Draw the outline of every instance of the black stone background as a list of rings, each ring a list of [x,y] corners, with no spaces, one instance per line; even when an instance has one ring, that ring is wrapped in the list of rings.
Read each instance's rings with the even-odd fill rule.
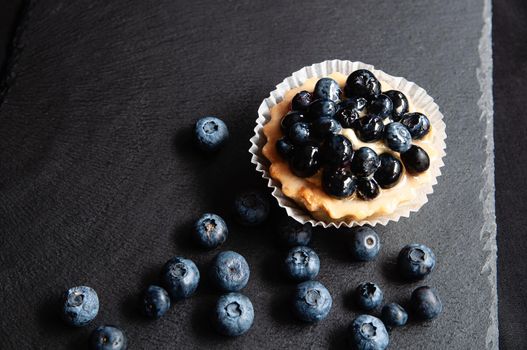
[[[500,0],[493,3],[494,79],[496,163],[496,208],[497,212],[499,253],[498,260],[499,276],[498,274],[500,331],[500,348],[505,349],[521,349],[526,347],[526,309],[525,305],[526,271],[523,259],[526,244],[523,238],[525,223],[525,190],[523,178],[526,173],[525,164],[525,128],[526,124],[522,109],[526,88],[522,82],[527,74],[526,57],[527,49],[524,38],[527,34],[527,16],[526,7],[522,0]],[[124,320],[142,326],[144,331],[134,335],[133,348],[153,348],[152,344],[171,345],[166,339],[190,341],[197,336],[211,341],[201,341],[201,346],[209,346],[216,343],[236,346],[237,342],[230,342],[207,332],[200,316],[214,296],[208,295],[203,305],[195,306],[197,316],[189,320],[179,319],[177,313],[189,304],[178,304],[175,311],[165,323],[149,324],[137,318],[129,305],[136,290],[118,290],[112,282],[112,278],[123,278],[133,280],[129,284],[139,287],[151,281],[161,263],[172,254],[174,246],[169,246],[158,250],[163,256],[154,254],[149,261],[141,261],[137,268],[136,275],[119,275],[119,267],[127,261],[102,261],[98,264],[80,261],[65,262],[61,268],[54,267],[54,271],[44,270],[50,275],[55,277],[54,281],[39,281],[34,291],[21,287],[24,276],[10,280],[11,284],[2,284],[2,294],[15,291],[22,298],[16,301],[3,298],[2,309],[1,348],[14,348],[17,341],[25,348],[30,346],[36,348],[52,348],[73,347],[84,342],[87,330],[69,330],[58,323],[53,313],[52,293],[57,286],[64,287],[71,285],[72,281],[67,276],[92,276],[91,284],[98,284],[103,305],[118,301],[121,305],[112,308],[112,312],[121,313],[125,316],[104,313],[105,319],[100,315],[97,322]],[[77,249],[80,251],[93,249],[109,255],[121,249],[133,249],[126,258],[133,261],[136,256],[144,257],[144,252],[155,251],[152,247],[157,244],[177,244],[183,246],[194,254],[197,253],[177,237],[183,236],[187,230],[182,228],[170,235],[176,242],[164,238],[159,240],[148,227],[132,227],[128,229],[144,232],[145,238],[138,244],[129,242],[124,228],[112,227],[112,220],[128,220],[125,210],[110,209],[111,203],[102,208],[85,208],[81,204],[68,210],[70,217],[63,217],[55,221],[53,226],[46,226],[46,216],[61,216],[61,214],[41,207],[39,203],[32,202],[32,196],[27,193],[21,192],[28,204],[23,210],[15,214],[23,223],[25,215],[32,217],[36,232],[55,232],[59,230],[66,238],[50,242],[54,247],[39,246],[34,249],[2,249],[1,258],[4,272],[10,268],[6,263],[18,258],[22,261],[34,261],[38,254],[45,259],[52,259],[61,256],[61,250]],[[34,197],[36,191],[43,191],[32,187],[31,176],[37,176],[47,160],[48,164],[47,172],[65,168],[62,161],[67,160],[67,168],[77,167],[78,171],[104,171],[104,166],[119,164],[119,159],[112,159],[112,149],[103,150],[108,153],[107,164],[97,164],[101,169],[86,169],[82,161],[68,158],[61,160],[52,158],[52,148],[66,144],[67,137],[76,137],[87,143],[97,142],[97,135],[89,135],[89,120],[83,120],[84,127],[88,127],[88,135],[59,135],[73,131],[61,129],[60,124],[54,124],[52,129],[43,129],[38,144],[33,144],[38,150],[30,150],[32,142],[24,143],[24,148],[18,151],[31,155],[23,164],[17,164],[17,169],[8,170],[24,171],[28,176],[24,185]],[[41,20],[49,18],[48,25],[36,28],[44,32],[41,37],[43,48],[54,43],[52,36],[58,34],[58,30],[68,28],[69,24],[74,31],[78,18],[66,18],[69,22],[62,22],[60,26],[51,24],[55,22],[54,16],[59,16],[64,21],[68,14],[79,12],[73,7],[59,1],[47,8],[41,6],[35,16]],[[15,20],[21,1],[0,1],[0,60],[4,58],[9,40],[12,36]],[[154,210],[147,213],[155,217],[166,215],[166,209],[158,207],[155,199],[156,195],[152,197],[148,188],[141,188],[131,181],[128,188],[144,194],[145,198],[150,197],[149,204]],[[148,34],[151,27],[166,18],[146,18],[147,24],[139,28],[133,33],[145,43],[149,40]],[[25,117],[31,116],[36,100],[41,104],[47,102],[40,99],[29,90],[26,100],[18,107],[26,111]],[[105,246],[104,233],[113,230],[119,231],[122,236],[122,246]],[[212,168],[218,165],[214,160],[198,159],[198,165],[203,168],[202,172],[213,172],[212,176],[221,176],[222,170]],[[69,40],[78,39],[80,45],[89,47],[90,40],[99,24],[95,21],[91,30],[78,34]],[[74,65],[64,67],[61,77],[56,78],[76,80],[82,84],[83,75],[76,72]],[[114,186],[110,185],[105,189],[116,202],[126,200],[127,194],[115,192],[113,187],[128,181],[126,178],[116,179]],[[86,78],[97,80],[97,74],[101,77],[99,83],[103,92],[113,86],[108,80],[103,78],[108,72],[86,72]],[[219,190],[220,193],[207,191],[207,185],[200,183],[198,187],[203,187],[204,197],[212,196],[213,202],[221,202],[222,194],[228,195],[231,191]],[[31,141],[35,135],[21,134],[12,136],[8,130],[0,128],[5,142],[19,138]],[[44,195],[52,197],[55,202],[44,204],[51,208],[58,205],[75,205],[75,203],[60,203],[60,197],[52,194],[57,189],[47,188]],[[167,228],[160,235],[168,235],[173,227],[185,227],[189,223],[181,223],[178,217],[166,223]],[[170,174],[156,173],[167,182],[167,191],[171,191],[179,185]],[[190,208],[189,218],[201,213],[200,205],[192,201],[181,204]],[[17,241],[12,232],[3,231],[0,247],[6,247],[11,240]],[[57,49],[50,63],[61,66],[61,61],[68,54]],[[83,240],[82,232],[96,229],[98,240]],[[96,184],[76,184],[63,181],[67,188],[61,189],[66,192],[73,191],[80,186],[92,186]],[[212,105],[217,105],[219,110],[229,110],[220,96],[215,96]],[[299,64],[284,64],[288,67],[282,71],[279,79],[298,68]],[[31,246],[32,237],[26,232],[16,232],[23,237],[19,241]],[[44,260],[41,266],[26,266],[31,277],[47,264]],[[192,336],[174,334],[180,331],[188,332],[188,327],[177,327],[189,322],[192,324]],[[221,48],[215,47],[210,56],[211,61],[221,59]],[[330,338],[337,339],[331,342],[336,348],[340,343],[340,332],[336,332],[335,336],[330,332]],[[182,101],[184,105],[194,106],[198,113],[207,113],[211,111],[200,111],[195,101]],[[24,70],[38,84],[39,71]],[[208,199],[198,201],[210,210],[216,208]],[[129,74],[144,74],[143,79],[148,79],[147,67]],[[24,323],[26,317],[31,321],[31,332],[29,337]],[[86,100],[79,102],[99,104],[103,103],[104,99],[93,101],[86,95]],[[136,101],[142,98],[147,102],[150,91],[146,91],[142,96],[134,96]],[[80,194],[79,202],[90,199],[90,192]],[[274,80],[266,81],[268,91],[278,82],[274,76]],[[271,311],[279,321],[283,321],[284,315],[279,311]],[[278,334],[270,331],[267,337],[289,336],[287,332]],[[187,132],[176,132],[176,139],[186,139]],[[119,136],[118,130],[108,130],[107,137]],[[69,91],[60,91],[56,97],[66,99]],[[0,193],[10,184],[5,182],[6,178],[2,177]],[[127,139],[123,137],[115,140],[133,148],[134,144],[126,144]],[[321,346],[327,343],[327,338],[320,343],[299,345],[310,346]],[[5,198],[1,198],[2,212],[7,212]],[[257,244],[261,241],[255,233],[249,235]],[[280,20],[270,21],[269,25],[276,26],[284,18],[280,16]],[[175,97],[162,92],[162,97],[169,101]],[[232,246],[240,245],[244,239],[232,237],[236,240]],[[274,286],[281,284],[271,276],[267,276]],[[264,249],[275,250],[274,246],[267,241]],[[184,34],[176,34],[174,40],[184,40]],[[237,107],[240,112],[244,109],[252,110],[250,105]],[[111,22],[114,14],[110,13],[103,21]],[[303,9],[299,4],[294,10],[310,12],[308,8]],[[30,122],[19,119],[21,129]],[[185,155],[188,159],[200,156],[190,153]],[[166,130],[166,137],[170,137],[174,130]],[[201,174],[199,170],[196,175],[208,179],[207,174]],[[279,299],[272,309],[280,309]],[[122,110],[126,110],[126,104],[131,101],[123,101]],[[244,175],[251,177],[250,169],[246,169]],[[177,149],[184,142],[175,140]],[[432,332],[435,325],[431,325],[425,332]],[[97,222],[106,216],[110,216],[103,223]],[[46,295],[43,301],[34,295]],[[126,25],[126,20],[121,18],[120,25]],[[312,63],[316,61],[308,60],[299,65]],[[177,50],[171,53],[171,57],[177,57]],[[68,151],[75,155],[74,145]],[[171,103],[174,108],[174,117],[177,113],[176,105]],[[311,327],[304,327],[303,332],[309,331]],[[200,45],[200,40],[196,40],[193,45]],[[91,15],[98,12],[91,8]],[[106,274],[110,278],[105,278],[105,269],[109,269]],[[37,62],[39,58],[37,54],[33,59]],[[226,79],[219,73],[218,79]],[[394,346],[400,345],[395,338]],[[103,5],[100,11],[103,14],[105,9]],[[309,45],[301,41],[298,45]],[[327,57],[321,54],[319,60]],[[201,293],[209,294],[202,288]],[[222,162],[226,162],[226,158],[222,156]],[[205,36],[211,33],[200,32]],[[148,67],[155,70],[161,67]],[[241,227],[235,230],[242,233]],[[40,294],[37,289],[46,291]],[[123,68],[116,65],[113,69]],[[216,163],[208,167],[207,163]],[[11,155],[16,158],[16,151]],[[103,54],[95,56],[100,59]],[[67,239],[72,236],[73,242]],[[107,43],[111,47],[111,39]],[[511,71],[519,72],[511,75]],[[110,93],[118,94],[118,90]],[[184,168],[186,164],[178,164]],[[270,255],[277,257],[272,251]],[[19,274],[27,274],[26,270]],[[261,271],[265,276],[269,273]],[[282,327],[290,327],[284,323]],[[243,49],[240,53],[243,59]],[[112,57],[106,57],[110,62]],[[161,187],[159,194],[163,191]]]

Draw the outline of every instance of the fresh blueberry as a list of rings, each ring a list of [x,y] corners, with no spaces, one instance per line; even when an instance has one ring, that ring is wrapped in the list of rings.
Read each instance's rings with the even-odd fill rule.
[[[371,178],[372,179],[366,178],[359,178],[357,181],[357,193],[360,198],[364,200],[371,200],[377,197],[380,193],[380,188],[375,179]]]
[[[232,292],[240,291],[242,289],[247,285],[250,274],[249,265],[243,256],[233,251],[224,251],[216,255],[212,264],[211,276],[212,280],[217,287],[223,291]]]
[[[316,84],[314,90],[314,99],[327,99],[331,100],[335,102],[339,102],[341,93],[341,89],[337,82],[333,79],[329,78],[320,78]]]
[[[195,126],[195,135],[198,145],[202,150],[211,152],[217,150],[226,142],[229,137],[229,133],[228,129],[226,125],[221,119],[211,116],[207,116],[209,117],[204,117],[198,120]]]
[[[292,110],[297,111],[306,111],[308,108],[313,99],[312,95],[310,92],[306,91],[301,91],[295,95],[292,100]]]
[[[359,177],[366,177],[371,175],[376,172],[380,165],[380,159],[375,151],[368,147],[362,147],[355,152],[351,164],[351,169],[354,174]]]
[[[325,319],[331,310],[332,304],[332,298],[326,287],[318,281],[306,281],[297,285],[294,298],[293,306],[295,313],[299,319],[308,322],[316,322]]]
[[[314,279],[318,275],[320,267],[320,261],[318,256],[313,249],[306,246],[300,246],[290,249],[284,263],[284,269],[287,276],[297,281],[305,281]]]
[[[392,122],[385,126],[384,131],[384,142],[386,146],[393,150],[397,152],[405,152],[410,149],[411,145],[412,139],[411,135],[407,128],[402,124],[398,122]]]
[[[360,114],[364,109],[367,103],[366,99],[359,97],[352,97],[341,102],[338,107],[338,110],[335,117],[344,128],[353,128],[360,116]]]
[[[402,92],[395,90],[390,90],[382,93],[388,96],[391,100],[393,104],[392,117],[393,121],[399,121],[404,114],[408,112],[409,106],[408,101],[406,97]]]
[[[200,273],[197,267],[193,261],[180,257],[174,257],[165,263],[162,269],[162,278],[165,288],[173,300],[178,300],[190,297],[194,293],[198,286],[200,278]]]
[[[430,320],[437,317],[441,313],[443,309],[442,303],[436,291],[428,286],[421,286],[413,291],[411,296],[410,303],[417,318],[423,320]]]
[[[249,298],[240,293],[229,293],[221,296],[216,303],[215,312],[215,324],[217,329],[221,334],[229,336],[238,336],[247,332],[252,326],[254,318],[254,308]]]
[[[360,283],[355,292],[355,300],[358,307],[363,310],[367,311],[372,310],[378,307],[382,303],[383,297],[383,293],[381,289],[375,284],[370,282]]]
[[[285,135],[286,134],[287,134],[292,125],[293,125],[299,122],[304,122],[305,120],[304,116],[302,113],[295,111],[291,111],[293,112],[290,112],[282,118],[281,123],[281,128]]]
[[[256,226],[263,223],[267,219],[270,209],[270,205],[268,199],[263,193],[256,191],[247,191],[237,195],[234,201],[234,213],[237,220],[240,224],[247,226]]]
[[[314,132],[317,137],[323,139],[331,135],[334,135],[340,132],[342,128],[339,122],[336,119],[324,117],[323,118],[319,118],[313,121],[312,128]]]
[[[321,151],[322,157],[326,164],[334,166],[340,166],[351,161],[353,154],[353,150],[351,141],[346,137],[342,135],[333,135],[328,137],[322,146]]]
[[[355,318],[349,327],[349,341],[350,345],[353,350],[383,350],[387,348],[389,343],[389,336],[385,326],[381,320],[371,315],[361,315]]]
[[[380,140],[382,138],[383,134],[384,125],[381,117],[376,115],[370,114],[358,120],[355,125],[355,129],[357,136],[361,141],[366,142],[372,142]]]
[[[413,139],[420,139],[426,135],[429,131],[430,127],[430,121],[425,115],[421,113],[416,112],[414,113],[408,113],[403,116],[400,122],[407,127]]]
[[[401,154],[401,159],[407,171],[412,174],[417,174],[421,173],[425,171],[429,168],[430,164],[430,159],[428,155],[425,150],[420,147],[416,145],[412,145],[409,150]]]
[[[391,99],[387,95],[383,94],[379,94],[378,96],[370,100],[368,107],[368,112],[379,116],[383,119],[391,116],[393,112],[393,103]]]
[[[402,276],[412,280],[423,279],[435,269],[436,260],[435,255],[431,249],[423,244],[410,244],[403,247],[398,256],[397,265],[398,263],[398,268]]]
[[[342,101],[338,104],[338,111],[346,109],[355,111],[360,112],[364,111],[368,103],[367,99],[366,99],[362,97],[353,96]]]
[[[144,315],[150,318],[157,319],[164,315],[169,309],[171,304],[169,295],[166,290],[158,286],[154,285],[150,285],[143,293],[142,302],[141,308]]]
[[[337,108],[336,103],[331,100],[327,99],[317,99],[310,104],[308,111],[308,115],[311,120],[314,120],[318,118],[326,117],[331,118],[335,115]]]
[[[399,327],[404,326],[407,322],[408,318],[408,314],[403,307],[396,303],[390,303],[383,306],[381,313],[381,318],[385,325],[389,327]]]
[[[320,158],[321,158],[320,154],[319,147],[309,144],[305,144],[294,148],[289,164],[292,171],[296,176],[303,177],[309,177],[315,174],[319,169],[321,165]]]
[[[381,84],[373,74],[373,73],[368,70],[364,69],[360,69],[353,72],[349,75],[346,82],[345,91],[346,96],[349,97],[355,96],[369,99],[374,97],[380,94],[381,90]]]
[[[297,122],[290,127],[288,134],[289,138],[292,142],[293,144],[298,145],[306,143],[310,140],[310,125],[306,123],[302,122]]]
[[[90,350],[127,350],[127,339],[123,331],[119,328],[115,326],[109,325],[104,325],[106,326],[101,326],[92,331],[90,338]]]
[[[375,259],[378,254],[380,250],[380,241],[379,237],[375,231],[371,227],[363,226],[361,227],[353,228],[352,231],[353,236],[351,237],[350,248],[352,256],[355,260],[362,261],[370,261]]]
[[[89,323],[97,316],[99,308],[99,300],[97,294],[94,289],[86,286],[79,286],[68,289],[63,295],[63,319],[69,324],[73,326],[79,327],[87,325]]]
[[[356,191],[357,182],[351,171],[348,167],[332,168],[334,167],[328,167],[323,170],[322,181],[322,185],[324,192],[334,197],[339,198],[345,198],[350,196]]]
[[[215,214],[209,213],[205,213],[195,222],[194,227],[194,232],[198,242],[202,247],[210,249],[217,247],[223,243],[224,243],[227,238],[228,234],[228,229],[226,224],[224,220],[219,216]]]
[[[279,139],[276,143],[276,149],[279,155],[285,159],[288,160],[291,156],[294,148],[293,144],[286,138],[284,137]]]
[[[311,240],[312,232],[312,226],[308,223],[302,224],[286,216],[280,223],[279,230],[281,240],[285,245],[290,247],[301,246],[305,246],[309,244]]]
[[[402,173],[402,164],[397,158],[392,155],[388,153],[384,153],[379,156],[380,162],[380,166],[374,174],[374,178],[380,186],[381,188],[386,189],[390,188],[396,185],[401,177]]]

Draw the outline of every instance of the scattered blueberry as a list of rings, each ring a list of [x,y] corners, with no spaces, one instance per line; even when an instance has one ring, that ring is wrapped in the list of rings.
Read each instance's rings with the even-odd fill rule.
[[[214,319],[217,330],[222,334],[229,336],[238,336],[247,332],[252,326],[254,318],[254,308],[249,298],[240,293],[229,293],[221,296],[216,303],[215,312],[215,319]]]
[[[332,305],[332,298],[329,292],[325,286],[319,282],[315,281],[306,281],[297,285],[295,293],[293,306],[295,313],[299,319],[308,322],[316,322],[325,319],[330,312]]]
[[[386,146],[393,150],[397,152],[405,152],[410,149],[412,140],[412,136],[406,127],[402,124],[398,122],[393,122],[386,125],[384,129],[384,142]]]
[[[409,150],[401,154],[401,159],[407,171],[412,174],[416,174],[421,173],[425,171],[429,168],[430,164],[430,160],[428,155],[425,150],[420,147],[416,145],[412,145]]]
[[[311,240],[312,232],[312,226],[308,223],[302,224],[286,216],[280,223],[279,231],[281,240],[285,245],[290,247],[301,246],[305,246],[309,244]]]
[[[383,135],[384,125],[381,117],[373,114],[370,114],[358,120],[355,125],[355,131],[359,139],[364,142],[372,142],[377,141],[381,139]]]
[[[373,74],[373,73],[368,70],[364,69],[360,69],[353,72],[349,75],[346,82],[345,91],[346,96],[349,97],[355,96],[369,99],[374,97],[380,94],[381,90],[381,84]]]
[[[292,171],[296,176],[303,177],[309,177],[315,174],[319,169],[321,165],[319,147],[309,144],[305,144],[294,148],[289,164]]]
[[[247,191],[237,195],[234,201],[234,210],[237,221],[241,224],[247,226],[255,226],[263,223],[267,219],[270,209],[270,205],[268,199],[263,193],[256,191]]]
[[[307,110],[309,106],[313,99],[312,94],[307,91],[301,91],[295,95],[292,100],[292,110],[297,111],[303,111]]]
[[[335,102],[339,102],[341,93],[341,89],[337,82],[333,79],[329,78],[322,78],[317,81],[314,90],[314,99],[327,99],[331,100]]]
[[[284,268],[287,275],[294,280],[299,281],[305,281],[314,279],[318,275],[320,267],[320,261],[318,256],[313,249],[306,246],[298,246],[290,249],[284,263]]]
[[[212,264],[211,277],[215,285],[220,289],[224,291],[233,292],[241,290],[247,285],[250,274],[249,265],[243,256],[233,251],[224,251],[216,255]]]
[[[286,138],[284,137],[279,139],[276,143],[276,149],[279,155],[285,159],[288,160],[291,156],[294,148],[293,144]]]
[[[355,191],[357,186],[357,182],[350,169],[346,167],[336,168],[328,167],[324,169],[322,177],[322,185],[324,192],[334,197],[339,198],[345,198],[351,196]]]
[[[328,137],[322,146],[321,151],[323,160],[328,164],[335,166],[340,166],[351,161],[353,154],[353,150],[351,141],[346,137],[342,135],[333,135]]]
[[[435,255],[431,249],[425,245],[413,243],[415,244],[410,244],[403,247],[398,256],[397,264],[400,272],[403,277],[413,280],[422,279],[432,272],[435,267],[436,263]]]
[[[94,289],[86,286],[79,286],[77,287],[73,287],[67,290],[63,295],[63,319],[69,324],[73,326],[79,327],[87,325],[89,323],[97,316],[99,308],[99,300],[97,294]]]
[[[322,117],[314,120],[312,124],[312,129],[316,136],[323,139],[331,135],[334,135],[340,132],[342,128],[339,122],[335,119],[326,117]]]
[[[229,137],[229,133],[228,129],[226,125],[221,119],[211,116],[207,116],[209,117],[204,117],[198,120],[195,126],[195,135],[197,142],[198,146],[203,150],[212,152],[217,150],[226,142]]]
[[[380,186],[381,188],[386,189],[390,188],[396,185],[401,177],[403,168],[401,162],[397,158],[392,155],[388,153],[384,153],[379,156],[380,162],[380,166],[374,174],[374,178]]]
[[[194,227],[195,236],[198,242],[202,247],[210,249],[217,247],[223,243],[224,243],[227,238],[228,234],[228,229],[226,224],[224,220],[219,216],[215,214],[209,213],[205,213],[195,222]]]
[[[390,303],[383,306],[381,313],[381,318],[385,325],[389,327],[399,327],[404,326],[407,322],[408,318],[408,314],[403,307],[396,303]]]
[[[298,145],[306,143],[310,140],[310,125],[306,123],[302,122],[297,122],[291,126],[288,132],[289,140],[291,140],[293,144]]]
[[[357,306],[363,310],[367,311],[372,310],[378,307],[382,303],[383,297],[383,293],[381,289],[375,284],[370,282],[360,283],[355,292],[355,298]]]
[[[391,100],[393,104],[392,116],[392,120],[399,121],[404,114],[408,112],[409,106],[408,101],[406,97],[402,92],[395,90],[390,90],[382,93],[388,96]]]
[[[127,350],[127,339],[123,331],[117,327],[109,325],[104,325],[106,326],[101,326],[92,331],[90,338],[90,350]]]
[[[441,313],[443,309],[442,303],[436,291],[428,286],[421,286],[414,290],[412,293],[410,302],[412,306],[414,313],[418,319],[425,320],[430,320],[437,317]]]
[[[164,315],[169,309],[171,304],[169,295],[166,290],[158,286],[154,285],[150,285],[143,293],[142,302],[141,308],[144,315],[150,318],[157,319]]]
[[[162,277],[165,288],[173,300],[177,300],[190,297],[194,293],[198,286],[200,278],[200,273],[197,267],[193,261],[180,257],[174,257],[165,263],[162,269]]]
[[[403,116],[400,122],[407,127],[413,139],[420,139],[426,135],[429,131],[430,127],[430,121],[425,115],[421,113],[416,112],[414,113],[408,113]]]
[[[282,118],[281,123],[281,128],[284,133],[287,134],[292,125],[299,122],[304,122],[305,120],[304,116],[302,113],[295,111],[291,111],[293,112],[290,112]]]
[[[336,103],[331,100],[325,99],[317,99],[310,104],[308,111],[308,115],[311,120],[314,120],[318,118],[327,117],[331,118],[335,115],[337,108]]]
[[[349,340],[351,348],[355,350],[383,350],[387,348],[389,343],[389,336],[385,326],[381,320],[371,315],[361,315],[354,319],[352,323],[349,327]]]
[[[360,198],[364,200],[371,200],[377,197],[380,193],[380,188],[375,179],[371,178],[372,179],[366,178],[359,178],[357,182],[357,193]]]
[[[351,169],[353,173],[357,176],[362,177],[366,177],[371,175],[376,172],[380,165],[380,159],[375,151],[368,147],[362,147],[355,152],[351,164]]]
[[[393,112],[393,103],[391,99],[387,95],[383,94],[379,94],[378,96],[370,100],[368,107],[368,112],[379,116],[383,119],[391,116]]]
[[[353,236],[351,237],[350,248],[352,256],[355,260],[362,261],[370,261],[375,259],[378,254],[380,250],[380,241],[379,237],[373,228],[366,226],[354,228],[353,227],[352,232]]]

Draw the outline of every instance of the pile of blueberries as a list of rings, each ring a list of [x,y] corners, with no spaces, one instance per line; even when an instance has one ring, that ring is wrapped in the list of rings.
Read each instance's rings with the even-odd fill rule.
[[[363,69],[355,71],[348,76],[343,94],[337,82],[330,78],[322,78],[316,83],[313,93],[302,91],[296,94],[292,100],[291,111],[281,119],[281,128],[284,136],[276,142],[277,152],[288,161],[290,168],[294,174],[300,177],[311,177],[322,168],[322,187],[327,194],[339,198],[348,198],[356,192],[359,198],[366,200],[374,199],[380,194],[381,188],[386,189],[396,186],[404,169],[414,175],[425,171],[429,168],[430,160],[425,150],[416,145],[412,145],[412,139],[422,139],[430,130],[430,121],[426,116],[419,112],[409,113],[407,97],[401,91],[393,90],[381,92],[381,84],[371,71]],[[351,128],[362,142],[376,142],[381,140],[394,152],[399,153],[400,159],[388,152],[378,155],[372,148],[364,147],[354,150],[351,141],[340,133],[343,128]]]

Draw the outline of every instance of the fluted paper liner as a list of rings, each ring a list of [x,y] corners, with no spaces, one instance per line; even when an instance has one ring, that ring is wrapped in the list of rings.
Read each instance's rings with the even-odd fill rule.
[[[268,183],[268,187],[273,189],[272,194],[276,199],[280,207],[284,208],[289,216],[301,223],[310,223],[314,226],[333,227],[347,226],[345,227],[360,226],[367,224],[374,226],[378,224],[385,225],[390,221],[398,221],[400,217],[409,217],[410,213],[418,211],[428,200],[428,195],[433,192],[433,185],[437,184],[437,179],[441,174],[440,168],[444,165],[442,158],[446,155],[445,148],[446,133],[442,115],[438,106],[423,88],[401,77],[394,77],[380,70],[375,69],[372,65],[344,60],[330,60],[305,67],[295,72],[281,83],[277,85],[275,90],[271,92],[269,97],[263,101],[258,110],[258,116],[254,130],[255,134],[250,140],[251,144],[249,151],[252,155],[251,162],[256,165],[256,169]],[[435,135],[432,145],[439,155],[439,161],[432,163],[427,171],[431,172],[433,181],[422,184],[417,188],[418,194],[410,203],[400,205],[395,211],[388,215],[378,215],[375,219],[355,221],[321,221],[314,219],[306,209],[302,208],[292,199],[288,197],[282,192],[280,183],[272,178],[269,173],[270,162],[262,153],[262,149],[267,141],[262,128],[271,118],[270,109],[282,101],[287,91],[300,86],[308,79],[314,77],[321,78],[334,72],[338,72],[347,75],[358,69],[367,69],[373,72],[378,79],[387,83],[393,88],[404,93],[412,103],[415,109],[419,109],[425,113],[433,126]]]

